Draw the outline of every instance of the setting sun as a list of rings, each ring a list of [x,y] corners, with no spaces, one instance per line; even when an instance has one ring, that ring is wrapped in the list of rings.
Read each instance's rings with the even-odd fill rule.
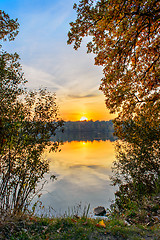
[[[80,121],[89,121],[87,120],[89,119],[84,116],[80,118]]]

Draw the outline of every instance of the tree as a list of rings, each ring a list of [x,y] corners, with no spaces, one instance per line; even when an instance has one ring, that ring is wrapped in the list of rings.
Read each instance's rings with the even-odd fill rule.
[[[142,199],[144,195],[148,195],[157,194],[160,190],[160,130],[159,126],[151,126],[149,122],[145,118],[142,113],[136,122],[132,120],[125,122],[123,130],[123,137],[126,141],[118,141],[116,144],[116,161],[114,161],[113,173],[112,180],[113,185],[118,185],[119,187],[115,194],[116,196],[116,203],[120,210],[124,210],[128,203],[132,201],[132,200],[136,201]]]
[[[76,21],[70,23],[71,28],[68,34],[68,44],[74,43],[74,48],[77,49],[80,47],[82,40],[85,36],[89,36],[89,40],[93,39],[87,43],[88,53],[92,52],[96,55],[94,64],[103,66],[104,77],[101,84],[100,88],[104,93],[107,107],[111,113],[117,112],[119,123],[129,118],[134,118],[144,107],[146,111],[144,111],[147,119],[150,109],[155,109],[150,116],[156,122],[156,118],[153,113],[159,111],[160,105],[159,90],[160,79],[159,32],[160,26],[158,21],[160,12],[160,4],[158,0],[134,0],[119,1],[117,0],[81,0],[77,6],[75,3],[74,8],[77,13],[77,17]]]
[[[0,208],[1,213],[17,213],[25,210],[33,196],[37,193],[37,185],[40,180],[43,179],[44,175],[49,169],[48,161],[43,158],[43,154],[46,148],[56,151],[59,145],[59,142],[51,142],[51,136],[55,135],[55,131],[63,125],[63,121],[60,120],[58,116],[58,109],[56,103],[56,96],[46,90],[41,89],[38,91],[29,91],[24,88],[26,80],[24,79],[22,69],[19,61],[19,57],[17,53],[11,54],[1,50],[0,55],[0,128],[1,126],[0,139],[1,143],[0,150]],[[1,39],[6,40],[7,35],[9,40],[13,40],[17,33],[17,29],[18,25],[17,21],[12,20],[4,12],[0,12],[1,28]]]
[[[4,12],[5,11],[0,10],[0,39],[3,39],[5,42],[8,38],[9,41],[14,40],[17,34],[18,34],[18,30],[19,26],[18,19],[14,19],[16,20],[10,18],[9,15]]]
[[[57,142],[51,142],[51,136],[55,135],[55,131],[62,126],[62,122],[57,119],[57,109],[55,101],[55,95],[51,94],[44,90],[40,90],[38,93],[32,92],[26,94],[22,100],[15,100],[14,102],[8,103],[6,114],[2,114],[3,128],[3,136],[5,140],[1,153],[1,162],[0,201],[0,206],[1,210],[6,212],[10,211],[17,212],[25,210],[33,197],[33,195],[37,194],[36,189],[38,183],[44,176],[44,174],[48,172],[49,168],[48,161],[43,158],[44,150],[48,147],[55,152],[60,144]]]
[[[20,87],[20,83],[23,84],[25,80],[23,78],[22,74],[16,74],[16,68],[19,72],[21,69],[21,67],[18,61],[19,57],[18,54],[10,54],[2,50],[2,45],[0,45],[0,93],[2,97],[3,95],[3,101],[5,101],[4,105],[0,104],[4,107],[7,102],[8,97],[9,98],[13,100],[13,98],[16,99],[18,95],[22,93],[22,88]],[[7,39],[10,41],[14,40],[14,39],[18,33],[19,24],[16,18],[16,20],[11,19],[8,14],[7,15],[4,11],[0,10],[0,40],[6,41]],[[1,120],[3,113],[1,107],[0,110],[0,128],[1,132],[0,137],[0,153],[3,143],[5,140],[3,137],[3,127],[2,118]],[[2,99],[0,99],[1,104],[2,103]]]
[[[150,189],[150,193],[155,193],[160,180],[160,117],[159,113],[160,107],[160,73],[159,34],[160,26],[159,22],[160,10],[160,2],[157,0],[128,0],[124,1],[114,0],[81,0],[78,5],[74,3],[74,8],[77,13],[77,19],[70,23],[71,28],[68,34],[68,44],[74,43],[74,49],[78,49],[81,45],[83,38],[88,36],[88,53],[95,53],[95,64],[103,67],[104,76],[102,80],[100,88],[104,93],[107,107],[111,113],[117,113],[118,115],[114,122],[115,133],[122,142],[117,143],[117,159],[114,170],[116,174],[113,178],[113,182],[119,185],[119,189],[116,200],[122,206],[123,200],[129,198],[133,193],[136,200],[140,195],[147,194]]]

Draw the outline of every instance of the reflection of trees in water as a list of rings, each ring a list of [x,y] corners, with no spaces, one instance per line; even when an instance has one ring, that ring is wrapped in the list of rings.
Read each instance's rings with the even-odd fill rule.
[[[113,134],[114,130],[112,121],[94,121],[96,122],[90,121],[86,121],[82,122],[78,121],[79,122],[66,122],[64,125],[64,133],[60,132],[57,133],[56,137],[52,137],[52,140],[57,140],[65,142],[66,141],[70,142],[73,141],[92,141],[96,140],[98,141],[102,140],[103,141],[107,140],[114,141],[116,140],[116,138]]]

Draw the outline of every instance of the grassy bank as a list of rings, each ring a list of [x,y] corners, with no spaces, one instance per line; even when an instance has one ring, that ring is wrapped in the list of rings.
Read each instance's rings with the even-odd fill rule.
[[[117,218],[113,217],[107,221],[99,219],[81,218],[77,216],[72,217],[58,218],[40,218],[33,216],[26,215],[22,217],[11,217],[4,221],[1,217],[0,230],[0,239],[25,240],[46,239],[44,240],[55,239],[76,239],[74,240],[89,239],[124,239],[160,239],[160,227],[159,222],[151,226],[148,226],[144,224],[138,224],[130,225],[122,218]]]
[[[33,214],[24,214],[20,216],[20,214],[11,216],[7,215],[0,215],[0,239],[5,240],[9,239],[12,240],[40,240],[42,239],[47,240],[54,239],[61,240],[65,239],[78,240],[91,240],[93,239],[104,240],[108,239],[113,240],[120,240],[124,239],[135,240],[143,239],[148,240],[160,240],[160,194],[150,197],[148,196],[143,198],[143,201],[136,202],[132,201],[123,212],[120,212],[114,208],[107,213],[108,217],[95,219],[87,217],[88,212],[89,208],[85,208],[82,217],[79,217],[77,213],[73,214],[70,216],[56,218],[44,217],[38,217]]]

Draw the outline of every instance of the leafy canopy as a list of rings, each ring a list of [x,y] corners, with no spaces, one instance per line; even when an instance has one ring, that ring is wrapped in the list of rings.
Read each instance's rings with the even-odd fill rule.
[[[143,109],[148,118],[148,109],[153,108],[156,116],[159,107],[160,73],[160,69],[159,65],[160,61],[159,52],[159,34],[160,26],[159,22],[160,12],[160,2],[157,0],[128,0],[124,1],[120,0],[81,0],[78,5],[74,4],[74,8],[77,13],[77,19],[73,22],[70,23],[71,28],[68,34],[68,44],[74,43],[74,48],[77,49],[80,47],[82,40],[85,36],[89,36],[89,41],[87,45],[88,49],[88,53],[92,52],[96,55],[94,64],[103,66],[104,77],[103,77],[100,88],[104,93],[106,100],[106,105],[111,113],[118,113],[119,120],[123,119],[132,118],[136,115]]]
[[[0,40],[4,39],[2,40],[6,41],[8,39],[9,41],[14,40],[19,31],[18,30],[19,26],[18,19],[14,19],[16,20],[10,18],[9,15],[4,12],[5,11],[0,10]]]
[[[136,201],[141,199],[145,195],[157,194],[160,190],[160,127],[155,125],[153,127],[145,118],[142,113],[136,121],[131,120],[127,122],[125,122],[121,138],[126,140],[124,141],[116,141],[116,161],[114,161],[113,173],[112,180],[113,185],[118,185],[119,187],[118,191],[115,192],[116,198],[115,197],[116,203],[121,210],[125,208],[125,207],[130,201],[134,200]]]
[[[87,47],[89,53],[95,53],[95,64],[103,67],[104,76],[102,80],[100,88],[104,93],[107,107],[111,113],[118,113],[118,117],[114,121],[115,133],[122,140],[116,144],[116,157],[117,161],[114,162],[114,170],[113,183],[119,185],[119,189],[116,193],[116,203],[119,208],[124,208],[127,201],[137,199],[141,196],[154,193],[159,190],[160,172],[160,117],[159,113],[160,107],[160,60],[159,49],[160,38],[159,34],[160,28],[160,2],[156,0],[80,0],[78,5],[74,3],[74,8],[77,13],[77,19],[70,23],[70,30],[68,34],[68,44],[74,44],[74,49],[78,49],[81,45],[83,38],[87,36],[88,42]]]

